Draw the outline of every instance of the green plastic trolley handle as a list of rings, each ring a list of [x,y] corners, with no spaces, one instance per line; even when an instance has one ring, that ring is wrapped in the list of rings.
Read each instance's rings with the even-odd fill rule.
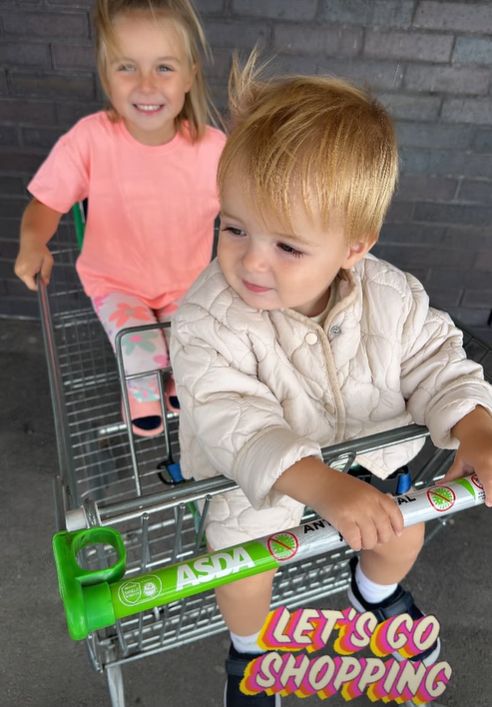
[[[71,532],[58,532],[53,539],[53,548],[58,576],[60,593],[64,606],[70,636],[76,640],[84,639],[92,632],[115,624],[117,620],[179,600],[231,582],[342,547],[345,543],[341,535],[326,520],[316,519],[295,528],[279,532],[219,551],[201,555],[176,564],[124,579],[125,565],[125,550],[120,534],[112,528],[94,528]],[[405,526],[449,515],[484,502],[485,495],[477,476],[473,475],[452,482],[408,492],[394,498],[402,512]],[[97,570],[82,570],[77,561],[77,555],[83,547],[100,543],[113,546],[118,560],[109,568]]]
[[[70,636],[76,640],[84,638],[93,631],[114,624],[114,614],[109,583],[121,579],[125,573],[126,559],[126,551],[120,534],[112,528],[91,528],[75,532],[60,532],[53,536],[53,549],[58,578],[60,596],[65,607],[68,627]],[[115,564],[108,568],[96,570],[89,570],[81,568],[77,560],[77,555],[84,547],[95,544],[111,545],[116,551],[118,558]]]

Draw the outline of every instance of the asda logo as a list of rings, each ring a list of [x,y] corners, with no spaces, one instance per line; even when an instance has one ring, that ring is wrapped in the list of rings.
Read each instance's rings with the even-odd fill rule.
[[[178,591],[189,586],[194,586],[209,582],[215,579],[238,573],[245,569],[254,567],[254,562],[248,553],[241,545],[230,550],[218,552],[204,557],[199,558],[193,562],[182,564],[177,567],[177,574],[176,587]]]

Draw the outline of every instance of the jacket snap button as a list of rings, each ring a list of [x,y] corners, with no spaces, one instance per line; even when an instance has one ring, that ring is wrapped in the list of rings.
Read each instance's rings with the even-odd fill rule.
[[[338,336],[341,332],[342,331],[340,326],[339,325],[335,325],[330,328],[330,334],[333,336]]]
[[[305,338],[306,342],[310,345],[313,345],[317,343],[318,339],[317,335],[313,332],[309,332],[306,336]]]

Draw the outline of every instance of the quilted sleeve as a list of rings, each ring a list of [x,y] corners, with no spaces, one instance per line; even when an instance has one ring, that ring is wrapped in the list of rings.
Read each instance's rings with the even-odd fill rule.
[[[180,418],[180,433],[182,441],[192,438],[215,471],[237,482],[256,510],[274,505],[280,496],[271,488],[279,476],[294,463],[307,456],[322,456],[319,445],[294,433],[285,422],[281,406],[267,386],[258,380],[256,373],[257,364],[246,332],[236,332],[215,319],[201,307],[187,303],[175,315],[172,327],[171,358],[181,407]],[[187,449],[181,448],[182,464],[199,463],[195,457],[189,458]],[[196,475],[196,470],[186,468],[187,474]]]
[[[409,411],[415,421],[428,427],[434,444],[443,448],[458,448],[458,442],[449,432],[455,424],[478,405],[482,405],[492,413],[492,386],[484,381],[482,366],[468,359],[462,345],[462,332],[456,328],[448,315],[429,306],[428,297],[420,283],[412,275],[407,275],[408,291],[405,301],[406,308],[402,329],[401,389]]]

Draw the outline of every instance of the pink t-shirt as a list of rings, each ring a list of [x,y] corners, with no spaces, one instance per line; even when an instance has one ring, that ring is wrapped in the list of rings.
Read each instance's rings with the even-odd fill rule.
[[[123,121],[111,122],[103,111],[82,119],[59,140],[28,186],[30,193],[41,202],[60,213],[67,213],[75,202],[88,198],[88,214],[82,251],[77,262],[77,269],[85,290],[90,297],[102,296],[116,290],[136,295],[154,309],[164,307],[180,298],[210,260],[213,237],[213,224],[219,208],[216,180],[217,165],[225,140],[224,133],[209,126],[202,140],[193,144],[184,133],[178,133],[169,143],[158,146],[146,146],[135,140],[126,129]]]

